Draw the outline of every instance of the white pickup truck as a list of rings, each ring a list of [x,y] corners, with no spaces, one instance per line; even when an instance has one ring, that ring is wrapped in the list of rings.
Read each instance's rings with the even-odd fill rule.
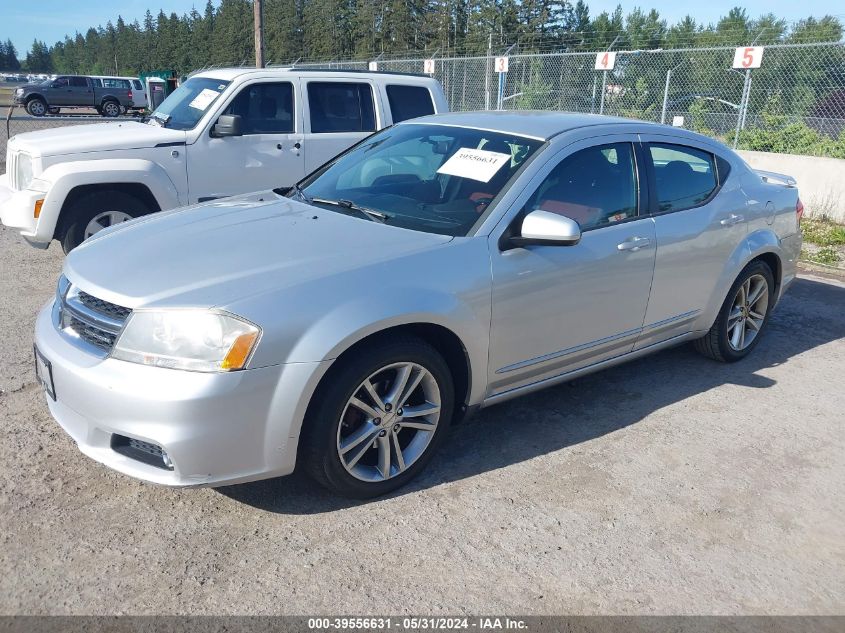
[[[257,190],[293,185],[323,163],[371,133],[399,121],[449,110],[439,82],[427,76],[386,73],[307,69],[238,69],[214,69],[196,74],[174,91],[148,119],[50,129],[16,135],[8,141],[6,171],[0,178],[0,222],[15,229],[33,246],[47,248],[55,238],[67,253],[89,236],[110,225],[153,212]]]

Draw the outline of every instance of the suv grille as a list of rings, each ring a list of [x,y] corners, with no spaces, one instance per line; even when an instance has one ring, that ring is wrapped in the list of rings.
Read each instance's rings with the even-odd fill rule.
[[[60,316],[60,329],[76,335],[80,340],[106,353],[111,351],[126,320],[131,313],[131,309],[111,303],[93,296],[78,289],[62,277],[59,282],[58,295],[61,309]]]
[[[18,153],[12,149],[8,149],[7,153],[6,168],[6,172],[8,175],[8,180],[11,190],[18,190],[17,177],[18,177],[17,168],[17,161]]]

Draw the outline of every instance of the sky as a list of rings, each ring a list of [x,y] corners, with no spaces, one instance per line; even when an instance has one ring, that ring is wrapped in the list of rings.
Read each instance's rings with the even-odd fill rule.
[[[173,11],[180,15],[189,12],[195,4],[200,12],[204,9],[205,0],[122,0],[118,3],[111,0],[32,0],[26,3],[15,0],[0,0],[0,40],[11,39],[19,53],[19,57],[23,58],[36,37],[50,45],[64,38],[65,34],[73,35],[77,30],[84,33],[89,26],[105,25],[108,20],[115,21],[119,13],[125,21],[142,20],[147,8],[156,16],[160,7],[168,14]],[[713,0],[709,2],[693,3],[680,0],[622,0],[621,4],[625,13],[638,6],[647,11],[655,7],[668,22],[677,21],[690,12],[700,24],[714,22],[734,5],[744,6],[752,18],[770,12],[789,21],[793,21],[812,15],[818,17],[828,14],[841,15],[845,13],[839,0],[743,0]],[[616,0],[588,0],[592,17],[604,11],[612,11],[620,1]]]

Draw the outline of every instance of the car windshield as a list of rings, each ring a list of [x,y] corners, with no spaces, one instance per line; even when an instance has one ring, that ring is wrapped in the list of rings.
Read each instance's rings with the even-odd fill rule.
[[[422,124],[403,124],[373,135],[306,179],[289,195],[299,195],[315,206],[384,222],[391,225],[427,232],[455,236],[465,236],[498,195],[504,189],[543,141],[508,134],[458,127]]]
[[[150,117],[152,122],[170,128],[181,130],[193,129],[202,117],[225,89],[231,82],[210,78],[190,78],[166,98]]]

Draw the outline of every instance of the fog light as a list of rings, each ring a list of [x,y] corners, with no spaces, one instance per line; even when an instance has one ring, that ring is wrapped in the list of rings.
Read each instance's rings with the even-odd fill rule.
[[[168,454],[164,451],[162,451],[161,456],[162,460],[164,464],[167,468],[172,470],[174,467],[172,462]]]

